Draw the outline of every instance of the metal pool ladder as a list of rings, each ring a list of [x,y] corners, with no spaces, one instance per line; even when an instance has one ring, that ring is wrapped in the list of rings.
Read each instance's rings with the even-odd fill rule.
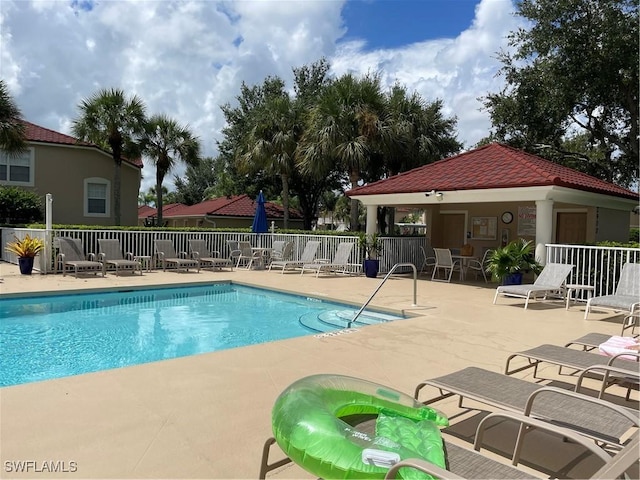
[[[409,263],[398,263],[393,266],[383,279],[379,285],[371,295],[362,306],[353,318],[347,324],[347,328],[351,328],[352,325],[368,305],[384,284],[386,281],[398,267],[410,266],[413,270],[413,302],[412,306],[417,306],[417,270],[416,266],[412,263],[408,262]]]

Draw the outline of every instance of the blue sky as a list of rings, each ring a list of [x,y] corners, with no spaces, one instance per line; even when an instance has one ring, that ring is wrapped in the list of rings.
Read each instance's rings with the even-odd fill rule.
[[[506,46],[506,36],[521,25],[513,13],[512,0],[249,0],[220,2],[212,0],[0,0],[0,73],[27,120],[47,128],[69,134],[80,103],[101,88],[120,88],[129,94],[136,94],[146,103],[149,114],[165,114],[190,127],[200,139],[206,156],[215,156],[224,120],[219,106],[236,101],[242,81],[250,85],[262,82],[268,76],[279,75],[291,89],[293,68],[308,65],[324,56],[330,62],[332,75],[378,73],[385,89],[398,81],[427,101],[442,100],[444,113],[457,118],[458,138],[468,149],[490,132],[490,121],[478,98],[503,88],[503,80],[495,75],[499,68],[494,54]],[[155,183],[152,164],[143,169],[143,190]],[[183,167],[167,175],[169,189],[174,174],[182,175]]]
[[[367,49],[394,48],[430,39],[447,38],[454,38],[471,25],[475,15],[477,0],[348,0],[342,12],[348,31],[343,40],[350,40],[358,38],[367,40]]]

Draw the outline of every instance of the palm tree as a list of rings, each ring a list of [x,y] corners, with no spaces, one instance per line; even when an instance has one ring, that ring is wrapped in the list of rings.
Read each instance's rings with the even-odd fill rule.
[[[287,92],[281,92],[281,94],[267,99],[264,105],[255,114],[255,122],[246,139],[246,150],[242,157],[242,162],[247,165],[252,164],[266,169],[279,175],[282,183],[282,200],[284,216],[283,220],[284,228],[288,228],[289,216],[289,179],[295,168],[294,156],[297,148],[297,134],[301,129],[300,111],[296,108],[297,102],[291,100]]]
[[[0,79],[0,148],[8,153],[17,153],[25,150],[26,146],[25,132],[25,128],[22,122],[22,115],[20,110],[10,94],[4,81]]]
[[[123,157],[136,157],[139,153],[138,136],[142,133],[145,119],[145,104],[135,95],[129,99],[121,89],[111,89],[101,89],[89,98],[82,101],[79,107],[81,113],[80,118],[74,120],[72,130],[74,135],[79,139],[93,143],[104,149],[111,151],[115,166],[114,180],[113,185],[114,195],[115,225],[121,225],[121,166]]]
[[[141,144],[143,153],[155,163],[156,169],[156,184],[155,191],[157,195],[156,206],[157,210],[158,226],[163,224],[162,212],[163,206],[163,179],[175,165],[177,161],[181,161],[190,166],[195,166],[199,163],[200,149],[200,142],[191,132],[187,126],[183,126],[165,115],[153,115],[146,124],[145,131]]]
[[[310,113],[306,133],[304,137],[300,164],[303,169],[315,173],[320,176],[326,176],[336,168],[341,170],[347,175],[353,189],[362,178],[362,173],[372,167],[375,154],[377,153],[382,134],[381,123],[384,116],[384,97],[381,91],[380,78],[376,75],[367,75],[359,80],[350,74],[346,74],[333,82],[325,91]],[[352,199],[350,224],[353,231],[358,229],[358,200]]]

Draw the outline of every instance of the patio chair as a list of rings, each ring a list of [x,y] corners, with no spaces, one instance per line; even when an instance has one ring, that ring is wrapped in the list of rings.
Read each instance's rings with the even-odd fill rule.
[[[548,478],[540,474],[536,475],[509,465],[480,453],[480,449],[485,443],[485,431],[495,429],[498,425],[508,423],[520,425],[519,433],[506,447],[512,451],[505,453],[511,456],[513,465],[519,465],[523,451],[527,454],[525,438],[525,433],[534,429],[545,434],[547,448],[565,451],[568,444],[574,449],[561,465],[562,472],[552,471],[552,478],[565,478],[566,472],[584,462],[587,468],[596,468],[600,465],[613,463],[611,455],[588,439],[569,429],[513,412],[495,412],[488,415],[480,421],[476,429],[474,447],[475,451],[458,445],[443,435],[442,440],[448,471],[422,459],[405,459],[390,468],[384,478],[397,478],[398,465],[420,468],[424,467],[428,473],[437,472],[435,478],[504,479],[523,479]],[[293,462],[287,456],[273,461],[270,458],[271,446],[277,442],[271,437],[264,443],[258,478],[262,480],[267,479],[267,473]],[[625,466],[624,471],[633,465],[633,458],[637,458],[637,434],[620,453],[613,458]],[[362,421],[356,423],[357,430],[369,436],[375,436],[376,419],[364,415]],[[421,478],[423,477],[407,475],[400,478]],[[596,478],[613,478],[611,477],[592,477]],[[542,468],[550,469],[545,464]],[[627,457],[631,451],[631,458]]]
[[[181,252],[177,254],[171,240],[155,240],[155,246],[156,252],[162,265],[163,271],[166,271],[168,265],[173,265],[177,270],[184,269],[187,271],[191,268],[196,268],[199,273],[200,265],[197,260],[189,258],[186,252]]]
[[[87,272],[96,274],[101,273],[104,278],[104,267],[103,263],[94,260],[95,254],[91,253],[85,257],[84,248],[81,240],[65,237],[60,237],[57,239],[59,250],[56,259],[56,268],[60,265],[64,277],[68,269],[73,271],[77,279],[79,273]]]
[[[486,284],[488,281],[486,274],[486,261],[488,257],[492,251],[491,249],[487,249],[484,254],[481,260],[474,259],[470,259],[467,264],[466,268],[469,270],[474,271],[477,280],[479,272],[481,273]]]
[[[274,240],[270,257],[272,261],[282,261],[289,260],[293,252],[293,241],[275,241]]]
[[[571,429],[596,441],[617,447],[622,447],[626,441],[630,430],[640,426],[640,419],[636,410],[618,405],[608,401],[557,387],[543,385],[476,367],[469,367],[437,378],[425,380],[417,385],[414,391],[414,397],[417,401],[424,387],[432,387],[438,390],[439,394],[422,402],[427,405],[455,396],[459,397],[458,407],[463,408],[463,399],[482,403],[504,410],[516,412]],[[616,367],[599,366],[588,370],[591,375],[599,373],[603,383],[610,377],[603,373],[616,374],[622,371]],[[640,373],[635,378],[640,379]]]
[[[239,241],[235,240],[227,240],[226,243],[229,250],[229,259],[231,260],[232,264],[236,264],[237,262],[238,257],[240,256],[241,252],[239,248]]]
[[[420,273],[424,272],[428,272],[429,268],[433,268],[436,264],[436,259],[435,254],[432,247],[428,246],[429,254],[428,254],[426,248],[421,246],[420,249],[423,257],[423,261],[420,269]]]
[[[315,263],[302,264],[301,276],[307,271],[316,271],[316,277],[318,277],[321,272],[339,272],[346,273],[350,266],[349,259],[355,243],[349,242],[342,242],[338,244],[334,257],[331,261],[323,262],[318,261]]]
[[[495,304],[499,295],[522,298],[525,298],[524,309],[527,309],[530,299],[541,296],[546,297],[551,294],[556,294],[564,298],[566,294],[565,282],[570,273],[573,268],[573,265],[554,263],[548,263],[536,279],[533,284],[513,285],[502,285],[497,287],[494,297],[493,304]]]
[[[640,361],[640,353],[636,354],[624,353],[625,360],[618,355],[609,357],[588,351],[584,351],[553,345],[545,344],[531,349],[511,354],[507,359],[504,374],[509,375],[533,368],[533,378],[537,379],[538,365],[546,363],[558,366],[561,372],[563,367],[568,368],[580,373],[577,383],[579,387],[587,371],[600,369],[604,366],[611,368],[621,369],[612,375],[606,374],[600,390],[599,397],[601,397],[607,387],[613,384],[620,384],[627,388],[626,400],[630,398],[630,390],[639,384],[638,380],[639,362],[626,359],[630,356],[634,356]],[[522,366],[511,368],[511,362],[516,359],[524,359],[526,363]]]
[[[452,253],[450,249],[434,248],[435,257],[436,261],[433,267],[432,280],[437,281],[443,281],[450,282],[454,271],[455,270],[459,271],[462,279],[462,269],[461,264],[458,260],[454,261],[452,258]],[[436,278],[438,270],[443,270],[446,278],[444,280]]]
[[[398,474],[402,469],[403,479],[410,475],[409,469],[413,469],[430,475],[437,479],[450,480],[488,478],[497,479],[542,478],[505,465],[480,453],[479,449],[480,444],[474,445],[474,450],[469,449],[446,442],[448,461],[447,470],[420,459],[408,459],[400,461],[390,468],[384,478],[388,480],[399,478]],[[598,447],[599,452],[591,447],[587,447],[591,453],[598,456],[604,463],[601,467],[587,478],[598,479],[633,478],[624,473],[635,467],[640,459],[640,436],[636,432],[627,446],[614,456],[610,456]],[[561,434],[561,430],[538,428],[552,432]],[[478,425],[477,434],[482,434],[483,430]],[[570,441],[575,441],[575,435],[566,439]],[[579,445],[585,445],[578,440]]]
[[[221,257],[219,251],[209,251],[204,240],[200,240],[190,239],[189,244],[192,258],[196,259],[200,264],[200,268],[205,268],[208,266],[213,270],[220,270],[224,267],[228,267],[233,272],[233,262],[228,258]]]
[[[98,239],[99,251],[98,260],[103,263],[105,272],[109,266],[114,267],[116,276],[118,276],[121,270],[136,272],[137,270],[142,276],[142,269],[141,262],[135,259],[133,253],[127,252],[123,257],[120,240],[116,239]]]
[[[290,270],[300,268],[304,265],[313,262],[317,253],[320,243],[319,241],[311,241],[307,242],[299,260],[273,260],[269,266],[269,270],[275,267],[282,269],[282,274],[286,270]]]
[[[587,300],[584,318],[586,320],[593,307],[617,311],[627,311],[631,315],[640,311],[640,263],[625,263],[622,268],[617,286],[614,295],[595,296]]]
[[[246,267],[246,269],[250,269],[254,264],[257,268],[261,268],[264,264],[263,254],[262,251],[256,251],[252,250],[251,242],[246,241],[239,241],[238,244],[240,255],[237,257],[236,268],[240,268],[239,267],[242,262]]]

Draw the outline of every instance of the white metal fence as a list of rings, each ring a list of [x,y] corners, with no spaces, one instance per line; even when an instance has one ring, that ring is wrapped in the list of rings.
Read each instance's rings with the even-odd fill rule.
[[[45,240],[45,252],[35,264],[34,269],[42,273],[55,273],[55,238],[60,237],[80,238],[87,253],[98,253],[98,239],[119,239],[124,252],[130,252],[136,255],[154,257],[154,243],[155,239],[168,239],[172,241],[177,252],[189,250],[188,240],[193,239],[205,240],[209,248],[226,257],[230,255],[226,240],[248,240],[255,246],[270,247],[275,240],[294,241],[294,258],[299,258],[307,242],[313,240],[320,241],[317,258],[332,258],[339,242],[353,242],[355,246],[349,260],[354,266],[361,265],[363,259],[358,244],[358,237],[350,235],[278,234],[259,234],[209,231],[195,232],[96,230],[53,230],[1,228],[0,244],[3,260],[14,264],[18,263],[15,255],[5,251],[5,245],[16,237],[22,239],[26,234]],[[603,247],[549,244],[547,248],[546,262],[564,263],[574,265],[567,283],[590,285],[595,287],[594,295],[613,294],[623,263],[640,263],[640,248]],[[424,258],[420,247],[428,248],[428,241],[422,236],[410,237],[381,237],[383,248],[379,271],[386,274],[396,263],[413,263],[420,271]],[[398,268],[399,273],[412,271],[409,267]]]

